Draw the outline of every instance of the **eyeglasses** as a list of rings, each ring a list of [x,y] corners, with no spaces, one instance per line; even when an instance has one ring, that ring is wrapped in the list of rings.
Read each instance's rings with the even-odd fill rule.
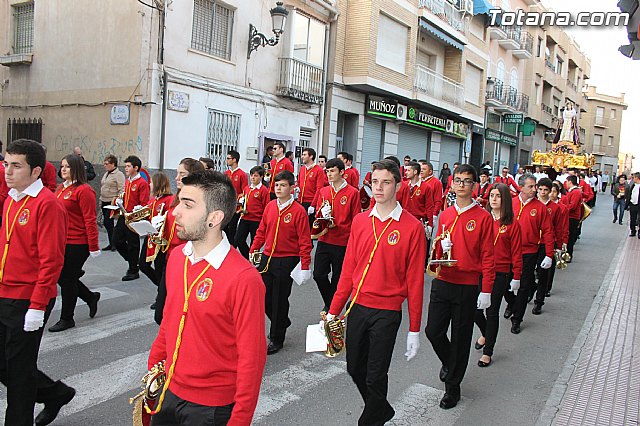
[[[227,157],[226,160],[231,160],[234,158],[231,157]]]
[[[453,181],[454,184],[460,186],[464,187],[465,186],[469,186],[474,184],[474,181],[471,179],[466,179],[454,178]]]

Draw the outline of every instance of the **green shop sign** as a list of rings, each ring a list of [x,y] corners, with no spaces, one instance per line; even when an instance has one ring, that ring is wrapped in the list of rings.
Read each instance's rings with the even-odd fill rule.
[[[524,118],[523,114],[515,113],[511,113],[509,114],[505,114],[502,116],[503,120],[504,123],[519,124],[523,124],[524,120]]]
[[[496,141],[502,143],[508,144],[514,146],[516,146],[518,142],[518,138],[514,136],[501,132],[491,129],[485,129],[485,139],[487,140]]]

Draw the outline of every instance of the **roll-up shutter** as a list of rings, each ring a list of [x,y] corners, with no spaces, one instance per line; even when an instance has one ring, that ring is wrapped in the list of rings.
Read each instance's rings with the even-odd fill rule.
[[[383,121],[367,117],[365,117],[361,161],[360,170],[360,184],[371,168],[371,162],[381,160],[381,155],[382,136],[383,128]]]
[[[439,163],[441,168],[443,163],[448,163],[450,169],[453,171],[453,163],[460,161],[460,156],[461,140],[442,135],[440,147]]]
[[[500,160],[499,158],[500,167],[508,167],[509,169],[510,151],[510,145],[504,144],[500,144]]]
[[[419,160],[427,158],[429,132],[420,128],[409,125],[401,125],[399,129],[398,140],[398,145],[397,156],[402,163],[404,156],[408,155],[413,159]]]

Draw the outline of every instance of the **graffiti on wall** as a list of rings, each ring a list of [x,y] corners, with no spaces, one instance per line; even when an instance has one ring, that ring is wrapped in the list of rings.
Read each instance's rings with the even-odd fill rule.
[[[60,134],[55,137],[54,146],[54,150],[62,156],[72,152],[74,147],[80,147],[83,153],[84,158],[92,163],[101,164],[106,156],[112,154],[116,156],[120,162],[129,155],[141,155],[143,146],[141,137],[137,135],[136,139],[120,139],[116,137],[104,138],[93,138],[87,135],[79,136],[71,136]]]

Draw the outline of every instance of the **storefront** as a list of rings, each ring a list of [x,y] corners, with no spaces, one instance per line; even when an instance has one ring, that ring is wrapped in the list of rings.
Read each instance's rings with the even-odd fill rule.
[[[494,148],[493,166],[494,170],[501,170],[504,166],[509,168],[513,161],[511,161],[512,151],[515,151],[518,141],[518,137],[487,128],[485,131],[485,144],[487,145],[492,144]]]

